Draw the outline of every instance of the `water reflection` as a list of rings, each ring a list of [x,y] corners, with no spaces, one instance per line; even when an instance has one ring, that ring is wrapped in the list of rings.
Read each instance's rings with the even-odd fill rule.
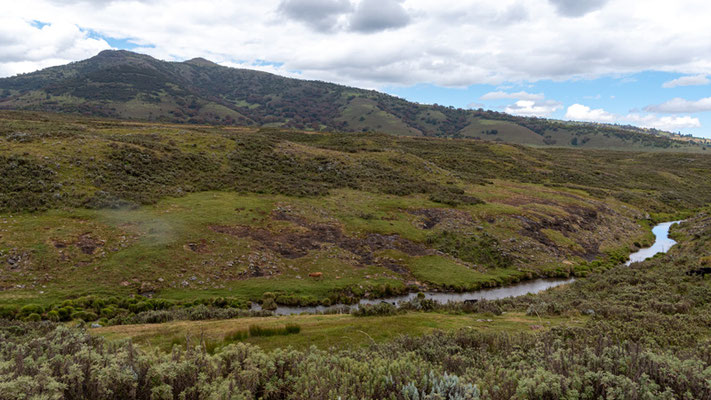
[[[682,222],[680,221],[673,221],[671,222],[667,222],[656,225],[652,230],[655,236],[655,243],[650,247],[642,249],[630,255],[630,260],[625,265],[629,266],[633,263],[643,261],[659,253],[665,253],[677,242],[667,236],[672,225]]]

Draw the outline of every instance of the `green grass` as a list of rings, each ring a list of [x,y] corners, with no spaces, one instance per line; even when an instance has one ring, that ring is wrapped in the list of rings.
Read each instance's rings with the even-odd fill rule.
[[[445,287],[469,290],[490,286],[495,286],[516,281],[525,276],[525,274],[512,269],[494,269],[484,272],[478,271],[471,267],[442,256],[426,256],[412,260],[410,265],[414,276],[421,281],[428,282]]]
[[[548,329],[562,325],[570,327],[583,325],[588,317],[575,317],[553,316],[542,318],[527,316],[521,313],[509,313],[499,316],[478,314],[410,313],[384,317],[355,317],[348,315],[311,315],[258,318],[246,318],[218,321],[184,321],[161,324],[120,326],[92,329],[90,333],[114,340],[130,338],[140,346],[157,347],[167,351],[175,344],[185,344],[186,334],[194,339],[202,337],[214,348],[237,341],[255,344],[267,350],[290,347],[298,349],[306,349],[313,345],[323,349],[334,348],[345,349],[366,346],[376,342],[384,342],[405,334],[417,336],[439,330],[450,331],[464,328],[487,332],[536,332],[530,327],[536,325]],[[300,332],[291,334],[251,335],[251,327],[258,326],[260,330],[286,333],[287,326],[298,325]]]

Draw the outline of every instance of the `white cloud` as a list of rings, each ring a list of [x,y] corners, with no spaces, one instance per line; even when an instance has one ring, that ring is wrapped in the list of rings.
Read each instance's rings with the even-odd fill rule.
[[[662,88],[672,88],[682,86],[693,86],[706,85],[711,83],[711,80],[708,79],[707,76],[703,74],[698,74],[700,75],[683,76],[679,78],[663,83]]]
[[[82,32],[76,25],[61,22],[42,26],[37,23],[16,18],[0,17],[0,76],[6,76],[56,65],[65,64],[72,61],[87,58],[110,47],[104,40],[91,38],[86,32]]]
[[[78,60],[87,57],[88,49],[108,46],[85,35],[62,36],[66,41],[46,37],[37,44],[12,25],[37,20],[60,26],[89,29],[106,37],[130,38],[143,45],[151,55],[164,59],[182,60],[200,56],[217,61],[251,64],[257,59],[283,63],[286,71],[300,71],[303,77],[366,87],[428,83],[445,86],[463,86],[552,79],[589,78],[610,74],[628,74],[650,69],[694,75],[711,70],[711,54],[708,50],[707,16],[711,14],[711,3],[698,1],[692,7],[686,1],[650,0],[643,4],[630,0],[550,0],[442,0],[435,2],[424,0],[286,0],[240,1],[218,0],[197,4],[189,0],[107,0],[97,1],[63,0],[23,0],[4,3],[0,31],[0,50],[7,51],[6,40],[13,38],[20,40],[15,59],[0,57],[0,74],[24,72],[62,60]],[[41,49],[39,58],[34,54],[36,49]]]
[[[544,93],[529,93],[524,91],[516,92],[495,91],[484,94],[480,98],[480,100],[492,100],[509,99],[530,100],[539,101],[544,99]]]
[[[669,131],[678,131],[682,129],[695,128],[701,127],[701,123],[699,119],[688,116],[664,116],[660,117],[654,114],[647,114],[631,113],[623,116],[611,113],[603,109],[595,109],[579,104],[575,104],[568,107],[565,118],[571,120],[592,122],[630,124],[642,127],[659,129]]]
[[[671,113],[693,113],[711,111],[711,97],[709,97],[696,100],[689,100],[681,98],[674,98],[661,104],[647,106],[643,109],[648,112]]]
[[[608,112],[603,109],[591,109],[591,108],[581,104],[574,104],[569,106],[566,112],[565,117],[566,119],[578,121],[599,122],[603,122],[608,123],[613,122],[619,118],[616,115]]]
[[[701,127],[701,123],[699,119],[688,116],[665,116],[661,117],[651,114],[646,115],[632,114],[626,115],[626,120],[639,126],[643,127],[654,128],[669,131],[678,131],[682,129],[695,128]]]
[[[516,115],[527,116],[546,117],[563,107],[562,104],[553,100],[542,101],[528,100],[518,100],[513,104],[508,106],[503,110],[507,113]]]

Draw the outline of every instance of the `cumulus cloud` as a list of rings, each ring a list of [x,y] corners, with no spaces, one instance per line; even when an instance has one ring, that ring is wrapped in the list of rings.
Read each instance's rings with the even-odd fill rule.
[[[59,23],[43,24],[11,17],[0,17],[0,76],[6,76],[51,66],[64,64],[76,60],[91,57],[97,53],[111,47],[102,39],[92,38],[75,25],[67,23]]]
[[[711,111],[711,96],[697,100],[689,100],[681,98],[674,98],[666,102],[660,104],[647,106],[643,109],[648,112],[669,113],[693,113]]]
[[[608,112],[603,109],[591,109],[590,107],[580,104],[574,104],[569,106],[566,112],[565,117],[566,119],[578,121],[597,122],[604,122],[608,123],[613,122],[619,118],[613,114]]]
[[[514,92],[497,91],[493,91],[485,94],[480,97],[480,100],[492,100],[511,99],[528,100],[539,101],[544,99],[544,93],[529,93],[524,91]]]
[[[0,55],[0,75],[27,72],[62,60],[75,61],[92,55],[78,49],[108,47],[107,43],[96,37],[130,40],[150,55],[166,60],[184,60],[199,56],[215,61],[250,65],[261,59],[283,64],[283,71],[298,71],[303,78],[324,80],[362,87],[375,88],[421,83],[462,87],[478,84],[499,84],[626,75],[649,69],[692,75],[707,73],[711,68],[711,54],[708,50],[707,16],[711,14],[711,2],[699,2],[690,8],[687,3],[664,0],[648,0],[642,8],[638,2],[621,0],[603,2],[552,0],[542,6],[540,0],[404,0],[307,0],[217,1],[201,2],[197,8],[193,0],[25,0],[4,2],[0,25],[0,51],[10,52],[4,43],[11,37],[31,44],[13,52],[13,59]],[[62,46],[50,44],[56,39],[46,39],[37,45],[20,29],[9,28],[12,21],[26,22],[38,19],[54,26],[68,26],[80,33],[70,37]],[[584,18],[560,18],[586,13]],[[668,23],[671,19],[685,22],[681,24]]]
[[[540,101],[530,100],[518,100],[513,104],[505,107],[504,112],[511,114],[525,116],[546,117],[563,107],[561,103],[553,100]]]
[[[352,5],[349,0],[282,0],[279,6],[279,11],[289,18],[302,22],[316,30],[326,32],[334,29],[342,15],[352,10]]]
[[[134,38],[137,42],[152,45],[151,56],[172,59],[187,59],[196,56],[233,62],[265,59],[284,63],[286,69],[302,71],[304,77],[369,87],[426,82],[441,85],[465,86],[482,83],[600,76],[604,74],[633,72],[653,66],[668,70],[691,71],[711,67],[711,56],[706,56],[705,19],[711,8],[689,11],[688,7],[661,1],[670,12],[637,14],[634,4],[616,1],[614,7],[602,7],[598,13],[582,19],[561,19],[554,10],[570,14],[590,9],[591,5],[576,8],[558,1],[557,7],[540,7],[535,0],[508,1],[410,0],[406,2],[366,0],[348,2],[341,0],[266,0],[258,2],[221,1],[201,3],[200,8],[188,0],[102,1],[100,7],[89,1],[28,0],[5,5],[3,13],[21,18],[70,23],[115,38]],[[683,20],[686,24],[668,24],[670,13]],[[364,32],[374,36],[366,43],[362,36]],[[287,21],[298,21],[302,26],[291,24]],[[653,3],[645,10],[655,10]]]
[[[361,0],[356,7],[355,11],[350,21],[350,30],[358,32],[369,33],[391,29],[399,28],[407,25],[411,19],[409,15],[403,6],[401,0]]]
[[[562,15],[570,17],[578,17],[601,8],[609,1],[607,0],[549,0],[556,8],[558,12]]]

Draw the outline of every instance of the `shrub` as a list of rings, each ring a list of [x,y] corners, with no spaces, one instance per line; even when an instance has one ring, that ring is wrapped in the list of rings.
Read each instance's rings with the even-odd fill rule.
[[[13,319],[18,313],[18,307],[13,305],[0,305],[0,319]]]
[[[90,322],[94,321],[98,319],[98,315],[96,313],[88,311],[77,311],[72,314],[71,317],[74,320],[80,320],[86,322]]]
[[[31,313],[24,318],[24,321],[41,321],[41,315],[37,313]]]
[[[61,320],[60,316],[57,310],[52,310],[47,313],[47,318],[49,321],[58,322]]]
[[[24,316],[27,316],[34,313],[38,314],[42,314],[44,312],[44,308],[42,306],[35,304],[29,304],[20,308],[20,314]]]

